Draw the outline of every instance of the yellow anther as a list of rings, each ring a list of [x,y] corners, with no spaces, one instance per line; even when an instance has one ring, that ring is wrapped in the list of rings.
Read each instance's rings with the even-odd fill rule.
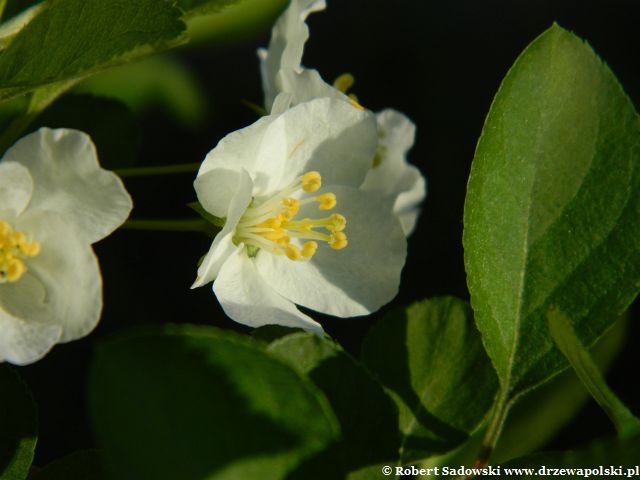
[[[290,244],[285,247],[285,253],[287,257],[291,260],[298,260],[302,257],[302,253],[298,247],[292,244]]]
[[[276,229],[267,232],[263,232],[261,235],[265,238],[269,240],[273,241],[277,243],[278,242],[284,237],[286,236],[284,230],[282,229]]]
[[[302,187],[305,192],[314,192],[318,190],[321,186],[322,182],[321,181],[321,176],[319,172],[315,171],[311,171],[302,175],[301,179]]]
[[[36,241],[31,242],[27,241],[26,235],[22,232],[15,232],[7,222],[0,220],[0,283],[13,282],[19,280],[26,271],[27,267],[24,260],[29,257],[33,257],[39,254],[40,250],[40,246]]]
[[[282,200],[282,204],[287,210],[282,214],[285,219],[291,219],[296,215],[300,207],[300,201],[293,198],[286,198]]]
[[[278,215],[278,216],[270,218],[256,225],[257,227],[261,228],[265,228],[280,229],[281,227],[282,221],[284,220],[281,215]]]
[[[319,209],[324,210],[329,210],[335,207],[337,202],[335,194],[329,192],[318,196],[316,200],[319,204]]]
[[[329,244],[331,248],[335,250],[339,250],[344,248],[348,245],[348,241],[346,235],[342,232],[334,232],[330,237]]]
[[[311,241],[304,243],[302,250],[302,256],[308,259],[312,257],[316,252],[318,247],[318,244],[314,241]]]
[[[7,275],[7,280],[10,282],[14,282],[18,280],[22,276],[26,270],[26,267],[23,261],[15,258],[13,258],[8,262]]]
[[[329,217],[332,223],[329,229],[331,231],[336,232],[340,232],[344,230],[347,222],[345,217],[343,215],[339,214],[333,214]]]
[[[335,88],[343,93],[345,93],[352,87],[355,82],[354,76],[349,73],[343,73],[336,78],[333,83],[334,88]]]

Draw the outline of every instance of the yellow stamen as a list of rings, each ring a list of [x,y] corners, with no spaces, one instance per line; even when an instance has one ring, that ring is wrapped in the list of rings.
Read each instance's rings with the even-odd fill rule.
[[[302,249],[302,256],[308,259],[312,257],[316,253],[318,246],[317,242],[313,241],[308,241],[310,242],[305,242]]]
[[[354,76],[349,73],[343,73],[336,78],[333,83],[334,88],[338,90],[343,93],[345,93],[352,87],[355,82]]]
[[[310,171],[305,174],[301,177],[302,189],[306,192],[314,192],[318,190],[321,186],[321,175],[316,171]]]
[[[287,209],[280,215],[286,219],[291,219],[296,215],[300,207],[300,201],[293,198],[286,198],[282,200],[282,205]]]
[[[344,230],[346,226],[346,219],[343,215],[339,214],[333,214],[329,217],[332,223],[330,230],[334,232],[339,232]]]
[[[335,207],[337,200],[335,194],[331,193],[327,193],[317,196],[316,200],[319,204],[319,209],[324,210],[329,210]]]
[[[292,244],[290,244],[285,247],[285,253],[287,257],[291,260],[298,260],[301,258],[302,254],[299,248]]]
[[[363,111],[366,109],[359,102],[357,96],[353,94],[348,94],[349,99],[349,103],[354,107],[359,110]]]
[[[27,270],[25,260],[30,257],[36,257],[40,252],[40,246],[36,241],[29,242],[26,235],[22,232],[14,230],[7,222],[0,220],[0,283],[15,282],[19,280]]]
[[[330,237],[329,244],[331,248],[335,250],[339,250],[344,248],[348,245],[348,241],[346,235],[342,232],[334,232]]]
[[[334,250],[345,248],[347,244],[346,236],[342,231],[346,228],[347,219],[338,212],[324,218],[304,218],[300,220],[294,220],[302,205],[317,203],[317,209],[328,210],[336,207],[337,199],[335,193],[327,192],[317,196],[304,197],[304,192],[315,192],[322,186],[321,174],[313,170],[299,177],[281,191],[262,202],[250,205],[240,219],[236,227],[233,239],[235,244],[245,243],[248,256],[255,256],[261,250],[278,255],[284,255],[292,261],[308,260],[314,256],[319,246],[319,242],[325,242]]]

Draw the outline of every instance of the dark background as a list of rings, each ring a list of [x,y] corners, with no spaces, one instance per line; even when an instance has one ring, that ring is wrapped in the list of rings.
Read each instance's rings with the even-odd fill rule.
[[[618,77],[637,108],[640,104],[640,72],[637,52],[640,45],[640,18],[635,1],[479,0],[424,1],[418,0],[328,0],[328,10],[310,17],[311,38],[306,49],[303,64],[318,69],[328,82],[345,71],[356,76],[355,92],[366,107],[376,111],[390,106],[408,115],[418,126],[418,135],[409,159],[427,176],[429,191],[418,226],[409,243],[409,254],[397,300],[383,310],[435,295],[455,295],[467,299],[461,240],[463,206],[466,182],[475,146],[491,102],[502,78],[523,48],[555,21],[588,41]],[[40,436],[35,463],[41,465],[78,449],[94,446],[86,409],[86,377],[94,346],[109,334],[140,324],[197,323],[247,331],[225,318],[209,286],[189,291],[196,272],[196,262],[207,251],[211,240],[197,234],[120,231],[95,246],[104,274],[105,309],[100,325],[87,339],[55,347],[43,362],[18,369],[32,389],[40,410]],[[196,130],[182,127],[161,109],[150,109],[138,120],[143,133],[138,159],[140,166],[199,161],[225,134],[254,122],[257,116],[240,103],[244,99],[260,104],[262,97],[255,49],[268,44],[269,24],[252,37],[225,46],[185,48],[176,55],[191,68],[208,95],[210,114]],[[132,218],[161,218],[190,216],[184,204],[195,199],[191,174],[159,178],[130,179],[126,183],[136,203]],[[636,414],[640,414],[640,394],[636,369],[640,355],[635,347],[638,336],[637,307],[632,308],[629,341],[608,375],[609,383]],[[549,448],[568,448],[614,430],[592,401],[569,427],[565,428]],[[363,337],[379,315],[355,319],[321,318],[326,330],[348,349],[356,354]]]

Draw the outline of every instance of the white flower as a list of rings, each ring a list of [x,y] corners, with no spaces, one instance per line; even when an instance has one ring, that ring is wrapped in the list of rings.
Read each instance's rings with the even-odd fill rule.
[[[325,1],[292,0],[290,5],[275,24],[268,49],[259,49],[258,54],[260,60],[263,88],[265,95],[265,107],[273,114],[280,113],[293,106],[317,98],[333,98],[342,100],[362,108],[355,97],[346,93],[354,82],[350,75],[341,75],[332,86],[325,82],[316,70],[303,68],[301,64],[304,45],[310,35],[305,20],[310,13],[324,9]],[[415,135],[415,125],[402,113],[388,109],[377,114],[379,141],[377,151],[363,188],[395,197],[394,211],[399,217],[406,235],[413,231],[420,210],[419,206],[426,196],[426,182],[418,169],[407,162],[406,155],[413,144]]]
[[[406,252],[406,241],[397,217],[392,212],[393,204],[388,198],[358,189],[364,180],[377,146],[377,129],[374,116],[343,101],[325,98],[300,104],[278,115],[265,116],[252,125],[227,136],[207,156],[198,174],[195,185],[199,201],[207,212],[227,220],[200,266],[194,288],[215,280],[213,289],[227,315],[238,322],[255,327],[267,324],[278,324],[322,332],[320,325],[296,308],[295,304],[342,318],[368,314],[391,300],[396,295]]]
[[[9,149],[0,163],[0,360],[22,365],[41,359],[56,343],[67,342],[87,335],[97,325],[102,307],[102,285],[98,263],[90,245],[108,235],[126,219],[132,207],[131,200],[118,177],[99,166],[94,145],[85,133],[65,129],[53,130],[44,128],[23,138]]]

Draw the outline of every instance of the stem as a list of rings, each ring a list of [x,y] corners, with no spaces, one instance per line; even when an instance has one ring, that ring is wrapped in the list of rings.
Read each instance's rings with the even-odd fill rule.
[[[162,166],[138,167],[115,169],[114,172],[121,177],[136,177],[145,176],[166,175],[184,173],[191,173],[195,172],[200,168],[201,164],[199,161],[194,163],[179,164]]]
[[[491,421],[485,434],[474,466],[481,468],[486,466],[499,438],[508,412],[512,403],[509,397],[507,389],[504,389],[501,394],[496,405]]]
[[[186,219],[164,220],[132,219],[134,220],[128,220],[123,224],[121,228],[135,230],[158,231],[173,231],[210,233],[213,226],[205,220],[199,219]]]

